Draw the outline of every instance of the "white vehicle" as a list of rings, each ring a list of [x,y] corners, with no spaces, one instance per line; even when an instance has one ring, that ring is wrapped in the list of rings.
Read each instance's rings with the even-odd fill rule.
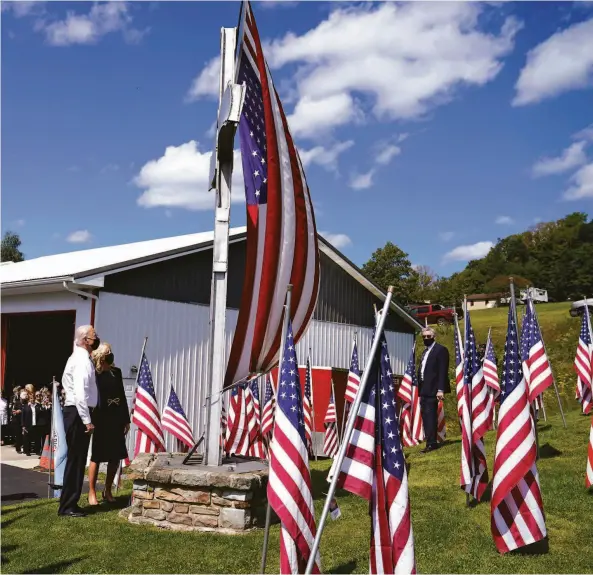
[[[520,291],[520,299],[526,300],[530,296],[534,303],[542,302],[547,303],[548,301],[548,294],[547,290],[533,287],[529,287]]]

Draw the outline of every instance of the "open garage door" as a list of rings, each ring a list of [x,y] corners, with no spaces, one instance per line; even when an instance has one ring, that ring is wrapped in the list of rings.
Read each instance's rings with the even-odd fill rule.
[[[38,389],[51,382],[53,375],[60,382],[68,357],[72,354],[75,327],[76,311],[69,311],[11,314],[2,314],[2,356],[3,361],[2,386],[10,393],[14,386],[32,384]]]

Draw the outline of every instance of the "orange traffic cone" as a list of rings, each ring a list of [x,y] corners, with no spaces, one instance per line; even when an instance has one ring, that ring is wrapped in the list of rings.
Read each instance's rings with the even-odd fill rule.
[[[50,457],[50,453],[49,434],[45,439],[42,455],[40,459],[39,467],[45,470],[50,471],[50,462],[51,460],[52,469],[53,471],[53,461]]]

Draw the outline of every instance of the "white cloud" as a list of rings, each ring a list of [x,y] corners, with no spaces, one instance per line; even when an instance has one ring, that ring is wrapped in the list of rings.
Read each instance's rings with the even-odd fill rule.
[[[573,135],[573,139],[578,140],[580,140],[593,141],[593,123],[585,128]]]
[[[439,234],[439,238],[443,241],[449,241],[455,236],[455,232],[450,231],[446,231],[444,232],[440,232]]]
[[[75,231],[69,234],[66,240],[71,243],[89,243],[92,237],[88,230],[78,230],[80,231]]]
[[[388,145],[382,149],[379,153],[376,158],[376,162],[381,165],[385,165],[389,164],[394,157],[398,156],[401,152],[401,147],[394,145]]]
[[[345,247],[352,245],[352,241],[349,236],[345,234],[337,233],[332,233],[324,231],[319,231],[320,235],[324,237],[328,242],[338,249],[342,249]]]
[[[132,17],[129,11],[129,5],[125,2],[94,3],[87,14],[78,14],[72,11],[68,11],[65,19],[53,21],[42,19],[36,23],[35,30],[44,32],[47,42],[54,46],[66,46],[76,44],[95,44],[105,35],[116,32],[121,32],[126,42],[131,43],[138,43],[150,29],[140,30],[132,27]]]
[[[421,3],[381,3],[377,5],[340,6],[315,28],[299,36],[292,32],[269,44],[268,59],[272,67],[279,68],[288,64],[300,65],[295,77],[300,100],[290,121],[291,127],[300,135],[312,137],[331,126],[342,125],[358,117],[361,109],[353,94],[370,96],[372,109],[376,117],[392,119],[420,117],[453,97],[455,89],[464,86],[481,86],[495,78],[502,67],[501,59],[513,49],[514,37],[520,26],[514,18],[507,18],[498,33],[486,33],[480,30],[479,18],[486,7],[476,3],[432,3],[429,10]]]
[[[545,157],[536,162],[532,169],[532,173],[533,177],[539,177],[560,174],[585,163],[587,158],[585,152],[587,141],[582,141],[576,142],[564,150],[560,156],[551,158]]]
[[[514,221],[511,217],[507,216],[498,216],[495,221],[496,224],[501,225],[510,225],[514,223]]]
[[[491,250],[494,245],[492,241],[483,241],[470,245],[462,245],[457,247],[445,254],[443,258],[443,262],[460,261],[468,261],[483,258]]]
[[[366,189],[370,188],[373,184],[373,179],[375,171],[373,168],[369,172],[361,174],[352,174],[349,185],[352,189],[359,190]]]
[[[300,35],[290,32],[282,38],[264,42],[268,63],[274,69],[297,65],[296,73],[291,73],[296,92],[296,105],[288,120],[293,134],[298,137],[315,138],[343,125],[366,120],[369,109],[380,120],[410,119],[420,117],[453,98],[458,89],[467,86],[481,86],[496,78],[502,67],[502,60],[513,48],[515,35],[521,26],[513,17],[507,18],[497,32],[483,31],[482,18],[485,11],[493,9],[484,4],[464,2],[431,3],[429,10],[425,4],[413,2],[398,4],[385,1],[376,5],[369,3],[350,4],[338,3],[329,15],[314,28]],[[188,94],[189,100],[216,95],[218,88],[218,58],[210,61],[194,81]]]
[[[337,171],[338,165],[338,158],[342,153],[350,148],[354,145],[354,141],[348,140],[349,141],[339,142],[332,146],[327,148],[322,146],[315,146],[314,148],[307,150],[299,150],[299,155],[304,166],[306,167],[312,164],[316,164],[330,171]]]
[[[582,167],[572,176],[570,180],[572,183],[571,187],[564,192],[564,198],[568,200],[576,200],[586,198],[593,198],[593,162],[591,162]]]
[[[209,61],[197,77],[193,81],[186,95],[186,101],[191,102],[195,101],[202,97],[218,98],[220,87],[220,57],[216,56]]]
[[[570,90],[585,88],[593,83],[593,19],[578,23],[566,29],[556,33],[530,51],[527,56],[527,63],[521,72],[515,87],[516,95],[513,101],[513,105],[518,106],[536,103]]]
[[[41,1],[27,1],[23,0],[15,1],[9,1],[3,0],[0,4],[0,8],[2,12],[6,12],[11,11],[13,15],[17,18],[28,16],[38,15],[45,12],[45,2]]]
[[[148,208],[161,206],[166,207],[178,207],[193,210],[209,210],[213,208],[215,196],[213,191],[208,191],[209,187],[210,162],[212,151],[200,151],[198,143],[193,140],[178,146],[170,146],[165,149],[164,155],[157,159],[147,162],[140,170],[133,180],[134,185],[144,190],[137,200],[138,205]],[[245,201],[242,165],[239,152],[235,150],[231,201],[237,202]]]

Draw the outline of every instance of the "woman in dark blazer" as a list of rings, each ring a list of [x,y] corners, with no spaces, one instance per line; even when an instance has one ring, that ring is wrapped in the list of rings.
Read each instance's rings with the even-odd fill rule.
[[[126,438],[130,425],[130,418],[124,388],[121,370],[114,366],[114,356],[109,343],[102,343],[92,354],[92,359],[95,365],[98,394],[98,404],[91,416],[92,422],[95,427],[92,438],[91,462],[89,466],[89,505],[97,505],[96,482],[100,463],[107,462],[107,468],[105,488],[102,494],[104,501],[113,502],[112,489],[113,481],[121,460],[128,458]]]

